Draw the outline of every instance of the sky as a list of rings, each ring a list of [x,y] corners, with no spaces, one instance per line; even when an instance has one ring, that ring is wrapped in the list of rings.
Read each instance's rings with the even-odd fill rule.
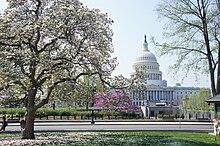
[[[160,0],[81,0],[85,6],[87,6],[90,8],[95,8],[100,9],[102,13],[107,13],[110,18],[115,21],[111,27],[114,33],[113,40],[114,54],[113,52],[112,56],[117,58],[119,64],[116,69],[113,73],[113,75],[119,75],[121,74],[126,77],[129,78],[132,71],[132,66],[137,56],[139,56],[142,50],[142,46],[144,41],[144,35],[148,36],[147,37],[148,45],[149,50],[156,55],[158,63],[160,64],[160,71],[162,71],[164,80],[167,80],[169,86],[173,86],[177,83],[181,83],[182,86],[197,87],[210,87],[210,81],[208,75],[201,75],[199,81],[195,81],[195,78],[191,72],[183,82],[180,82],[182,78],[179,74],[173,79],[173,75],[169,73],[168,67],[173,64],[175,56],[164,56],[162,57],[158,56],[153,44],[150,43],[150,37],[154,36],[156,40],[160,42],[165,42],[165,38],[162,37],[163,32],[163,28],[165,24],[164,21],[159,20],[157,12],[155,11],[156,7]],[[0,11],[7,6],[5,0],[0,0]]]

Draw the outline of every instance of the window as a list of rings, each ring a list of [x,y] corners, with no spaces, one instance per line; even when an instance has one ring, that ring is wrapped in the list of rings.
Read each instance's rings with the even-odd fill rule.
[[[220,115],[220,104],[216,104],[216,107],[215,105],[217,115]]]

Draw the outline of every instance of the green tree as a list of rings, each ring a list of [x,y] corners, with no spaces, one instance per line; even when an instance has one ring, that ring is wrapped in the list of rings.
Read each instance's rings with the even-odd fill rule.
[[[110,26],[113,22],[107,15],[102,13],[97,9],[90,10],[77,0],[15,0],[8,0],[8,7],[0,17],[0,75],[1,73],[0,80],[4,82],[6,87],[1,87],[1,94],[4,95],[6,93],[7,87],[16,87],[16,92],[23,95],[24,106],[26,107],[26,124],[24,130],[22,130],[21,137],[24,139],[31,139],[35,138],[34,133],[34,121],[36,110],[48,103],[52,93],[56,90],[58,86],[65,82],[75,83],[82,75],[97,75],[102,79],[110,75],[117,65],[115,58],[111,58],[112,46],[112,36],[113,34]],[[38,95],[42,97],[44,98],[38,98]]]
[[[186,101],[187,101],[186,104],[186,108],[189,110],[195,111],[198,110],[197,99],[195,98],[197,98],[196,94],[193,93],[190,97],[188,97]]]
[[[198,101],[198,105],[199,105],[201,111],[210,111],[210,106],[206,101],[208,100],[211,95],[209,90],[205,89],[201,89],[197,100]]]
[[[165,28],[164,37],[166,37],[167,41],[166,43],[160,43],[156,42],[152,39],[155,44],[159,49],[160,55],[171,54],[176,54],[177,56],[176,62],[170,67],[176,71],[180,70],[187,76],[188,72],[192,71],[196,74],[200,73],[204,74],[205,73],[210,75],[211,87],[213,95],[220,93],[220,66],[219,68],[220,60],[220,4],[219,0],[163,0],[158,6],[156,10],[161,18],[166,18],[168,23]]]
[[[87,75],[88,76],[83,76],[79,81],[79,83],[78,81],[79,86],[77,86],[78,94],[77,93],[77,98],[81,100],[81,105],[86,107],[87,110],[90,108],[88,107],[92,105],[95,89],[96,84],[95,80],[92,79],[95,77],[91,76]]]
[[[72,106],[74,102],[73,98],[74,96],[72,92],[76,90],[74,90],[76,85],[77,84],[70,83],[66,82],[68,83],[63,82],[65,83],[62,83],[56,86],[56,89],[55,87],[53,94],[52,92],[51,97],[50,99],[51,103],[60,104],[64,104],[66,106],[70,107]]]
[[[194,94],[193,94],[189,97],[187,98],[186,103],[186,107],[188,110],[195,111],[200,111],[207,112],[211,110],[210,105],[206,102],[211,95],[209,90],[205,89],[201,89],[198,95]]]
[[[106,85],[97,77],[99,76],[92,76],[86,75],[88,76],[83,76],[77,81],[77,85],[73,88],[71,88],[69,93],[67,94],[71,96],[69,97],[68,102],[72,103],[75,102],[75,105],[80,106],[85,106],[88,111],[89,107],[93,106],[95,98],[96,91],[97,92],[104,92],[105,88]]]

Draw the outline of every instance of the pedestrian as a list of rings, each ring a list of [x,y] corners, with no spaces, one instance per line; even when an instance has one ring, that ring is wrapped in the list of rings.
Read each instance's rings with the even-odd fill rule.
[[[4,116],[1,118],[3,119],[2,124],[0,131],[5,131],[5,129],[8,125],[7,120],[6,122],[6,117]]]

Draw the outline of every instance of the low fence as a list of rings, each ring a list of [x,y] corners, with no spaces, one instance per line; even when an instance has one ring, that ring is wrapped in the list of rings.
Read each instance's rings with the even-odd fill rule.
[[[121,111],[103,110],[77,110],[68,108],[66,109],[50,109],[42,108],[37,111],[35,116],[37,120],[38,119],[45,119],[50,120],[48,119],[54,120],[52,119],[57,120],[57,119],[61,120],[65,119],[66,120],[89,120],[93,118],[96,119],[104,120],[105,119],[138,119],[142,118],[142,114],[141,116],[140,112],[132,111],[124,111],[126,110]],[[6,109],[1,111],[0,112],[0,117],[4,116],[5,114],[8,119],[20,119],[24,117],[25,111],[26,110],[14,109]]]
[[[65,109],[55,109],[42,108],[37,111],[35,115],[36,119],[57,120],[57,119],[62,120],[91,120],[93,116],[94,120],[107,120],[116,119],[114,120],[121,119],[148,119],[149,117],[143,117],[143,114],[139,111],[120,111],[94,110],[94,114],[92,116],[92,110],[78,110],[69,108]],[[155,116],[151,116],[150,118],[153,119],[161,119],[159,118],[166,119],[175,119],[179,118],[187,120],[210,120],[214,118],[214,112],[209,112],[189,111],[191,112],[186,112],[179,114],[160,114]],[[7,115],[7,119],[22,119],[25,113],[25,109],[0,109],[0,119],[3,115]]]
[[[191,111],[189,112],[185,112],[184,115],[186,119],[213,119],[214,117],[214,112],[205,112],[195,111]]]

